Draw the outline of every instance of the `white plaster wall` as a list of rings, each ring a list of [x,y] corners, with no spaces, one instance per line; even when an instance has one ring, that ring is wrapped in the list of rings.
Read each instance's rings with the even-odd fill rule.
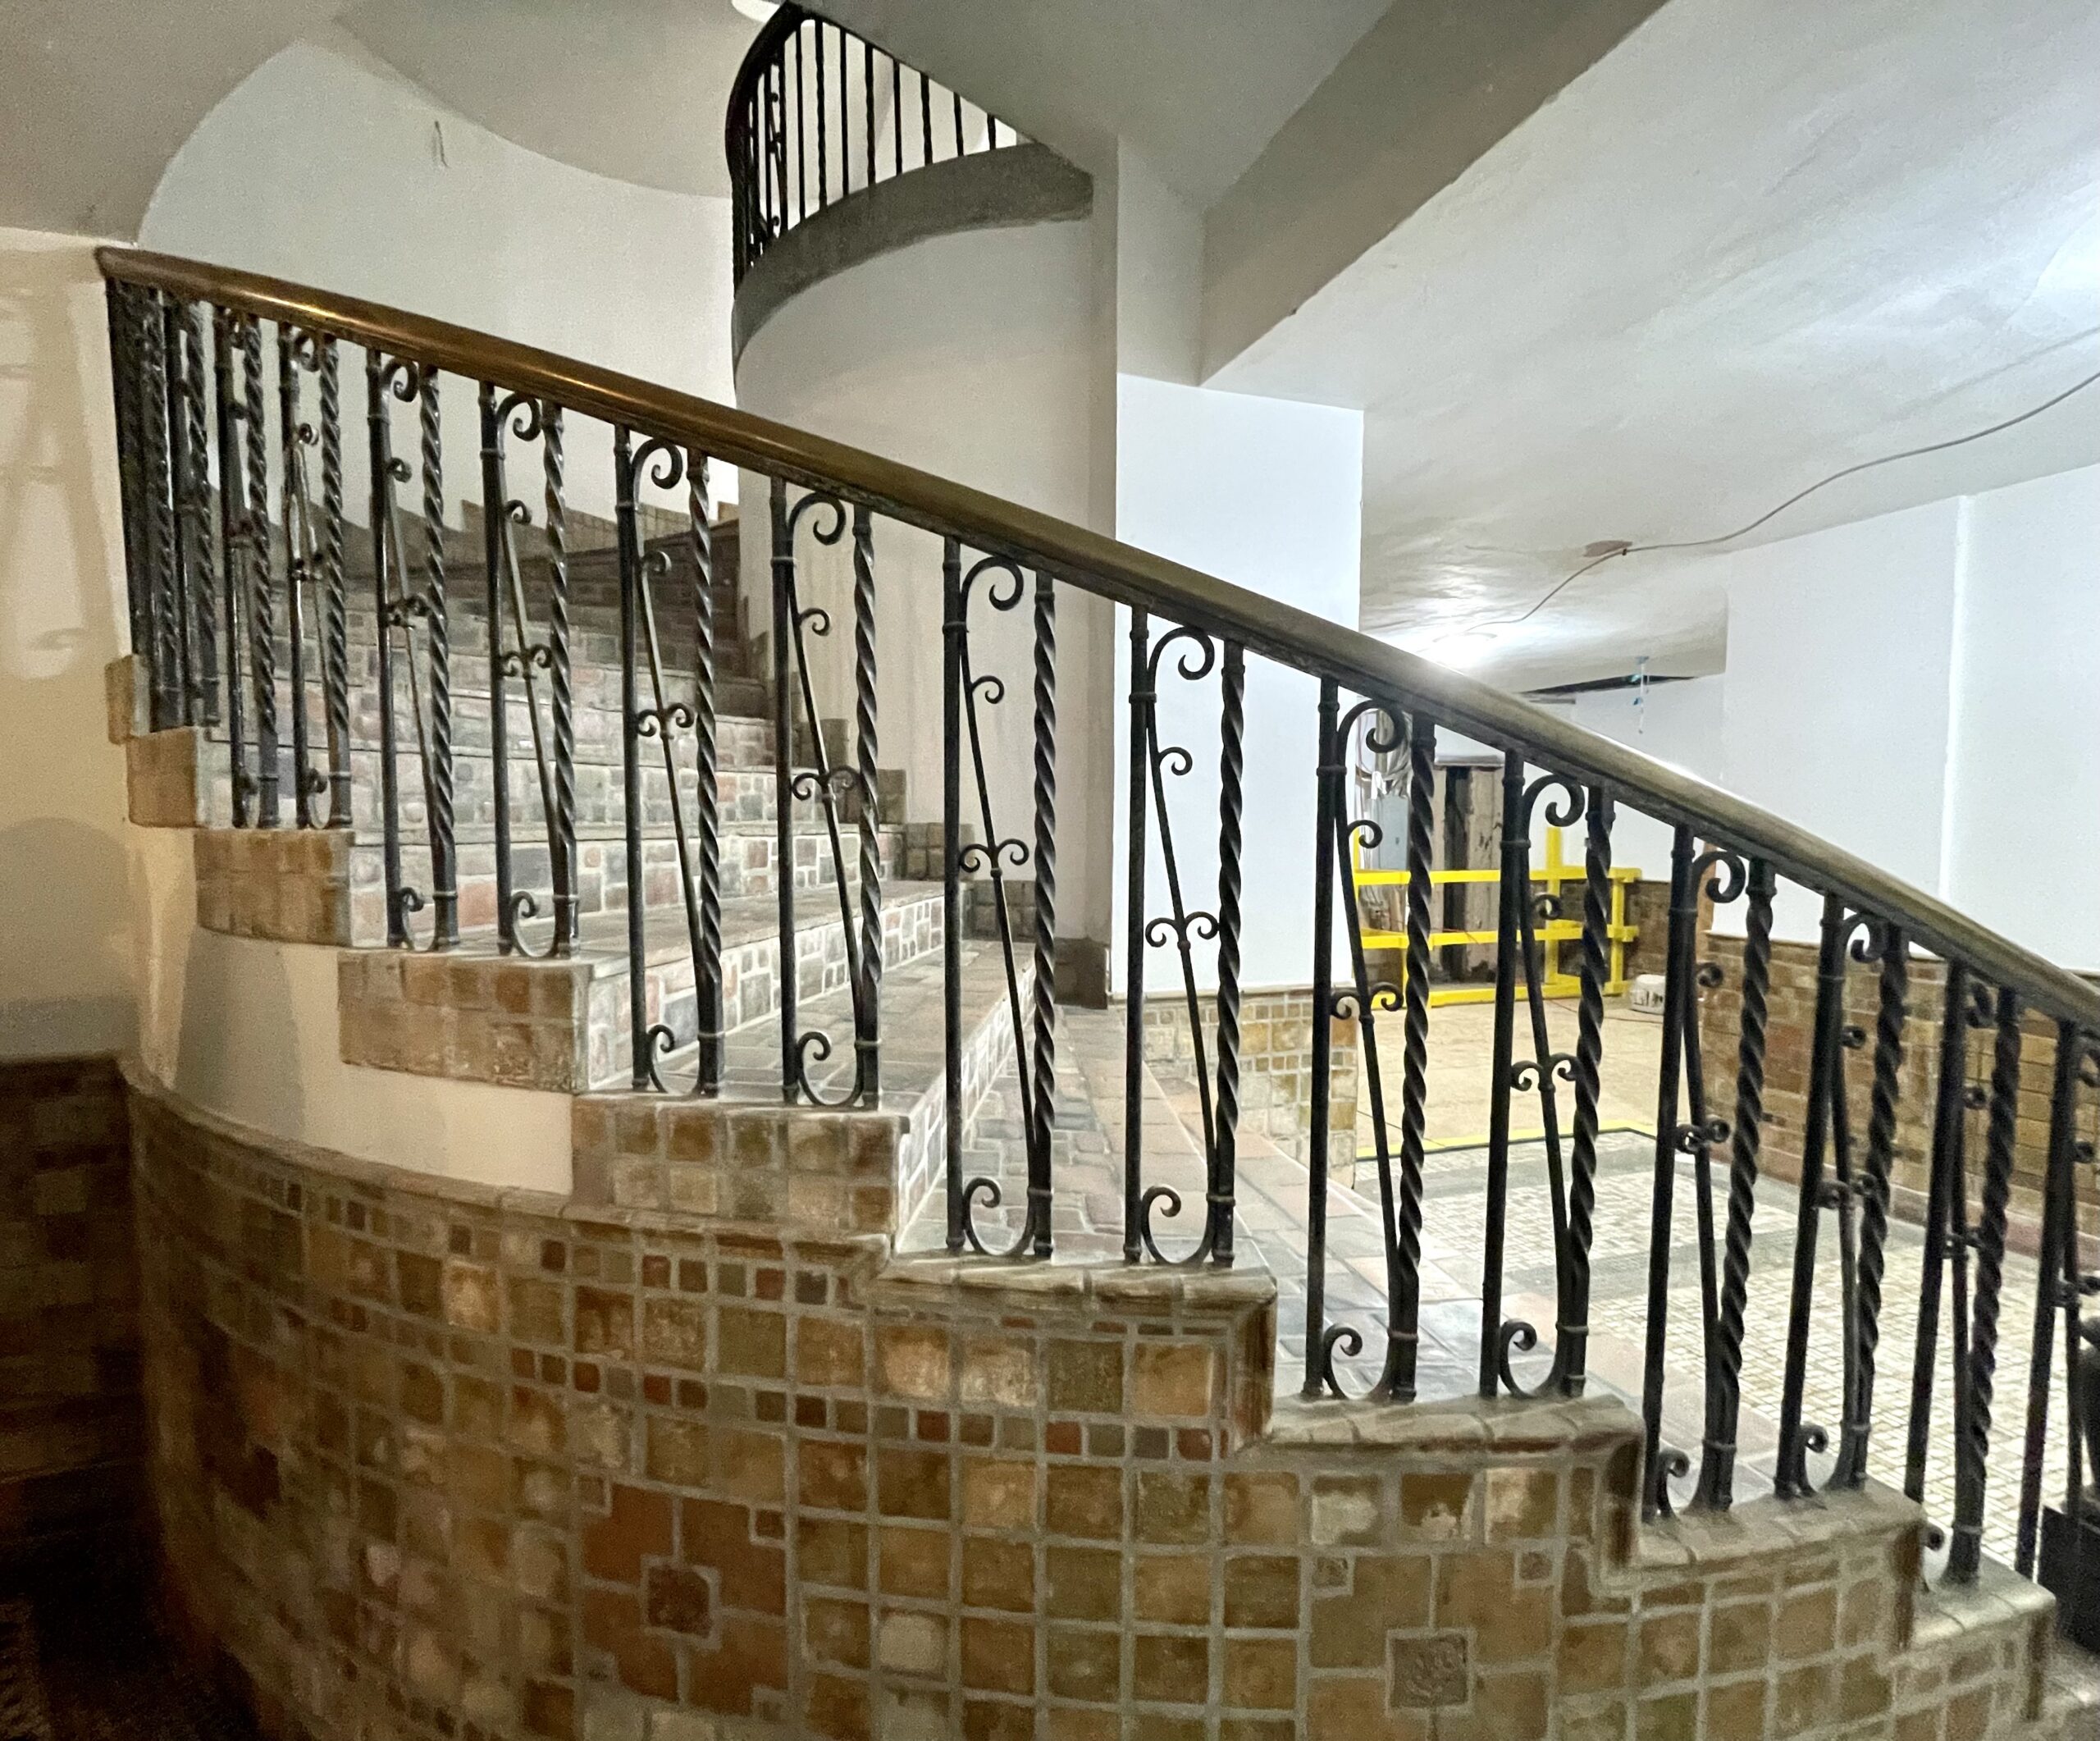
[[[862,263],[815,284],[783,304],[749,340],[737,364],[737,400],[745,408],[1083,524],[1088,520],[1093,423],[1093,233],[1079,221],[938,236]],[[880,763],[906,770],[910,816],[935,821],[942,804],[942,651],[939,541],[879,518],[875,528]],[[1068,587],[1059,589],[1060,930],[1100,935],[1106,930],[1104,794],[1076,747],[1106,706],[1105,676],[1085,623],[1092,601]],[[995,613],[979,582],[970,616],[975,670],[1005,679],[1008,699],[979,709],[1000,834],[1030,831],[1030,608]],[[801,602],[829,610],[833,633],[810,643],[824,714],[851,717],[851,574],[846,547],[820,549],[808,528],[829,519],[813,513],[797,541]],[[770,546],[763,480],[746,478],[743,571],[754,630],[767,626]],[[966,791],[965,819],[975,824],[975,793]]]
[[[1354,627],[1359,591],[1362,418],[1357,412],[1207,390],[1125,375],[1118,382],[1118,538]],[[1317,684],[1310,678],[1250,656],[1246,683],[1242,983],[1247,989],[1305,985],[1311,979]],[[1178,862],[1189,907],[1215,912],[1218,859],[1218,673],[1191,685],[1173,673],[1185,642],[1163,663],[1159,701],[1162,743],[1188,747],[1194,765],[1186,777],[1166,779]],[[1124,989],[1128,723],[1116,715],[1115,985]],[[1157,819],[1149,825],[1148,916],[1169,912]],[[1171,945],[1149,951],[1145,978],[1153,994],[1179,988],[1179,964]],[[1116,695],[1129,692],[1128,613],[1118,609]],[[1215,985],[1215,948],[1198,944],[1198,983]]]
[[[1952,499],[1734,553],[1714,563],[1729,598],[1728,654],[1723,710],[1723,778],[1730,789],[1929,892],[1941,889],[1961,505]],[[1815,936],[1819,904],[1804,892],[1783,884],[1775,908],[1774,935],[1805,940]],[[1722,908],[1716,925],[1739,924],[1738,908]]]
[[[1946,898],[1979,921],[2070,969],[2100,970],[2100,910],[2093,898],[2093,866],[2100,861],[2100,782],[2093,757],[2100,740],[2100,686],[2093,680],[2093,650],[2100,645],[2100,467],[2088,467],[1966,499],[1961,537],[1944,866]]]
[[[449,110],[337,30],[288,47],[261,66],[216,107],[169,164],[140,228],[140,244],[362,296],[600,364],[725,403],[734,398],[728,344],[729,209],[727,199],[673,193],[588,172],[521,148]],[[444,424],[447,500],[480,500],[479,435],[472,383],[447,380]],[[608,516],[613,506],[609,430],[572,416],[568,435],[571,505]],[[349,512],[361,524],[366,519],[363,358],[345,359]],[[397,451],[414,454],[413,412],[395,409]],[[533,472],[518,492],[537,502],[536,454],[523,450]],[[734,496],[733,473],[715,480],[718,498]]]
[[[188,830],[131,829],[132,891],[141,1015],[137,1055],[145,1072],[198,1105],[267,1135],[444,1177],[565,1193],[572,1182],[569,1096],[365,1068],[340,1060],[336,949],[232,938],[196,927],[191,837]]]
[[[133,1031],[122,751],[106,741],[103,669],[128,642],[104,304],[90,244],[75,238],[0,228],[0,1058],[108,1051],[129,1044]]]

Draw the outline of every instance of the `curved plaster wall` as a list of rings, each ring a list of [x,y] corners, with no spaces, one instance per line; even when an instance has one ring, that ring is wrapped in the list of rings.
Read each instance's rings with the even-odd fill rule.
[[[810,286],[776,309],[748,339],[736,366],[739,405],[1075,522],[1088,521],[1094,427],[1092,227],[1082,219],[940,235],[875,257]],[[875,532],[880,762],[906,770],[910,819],[937,820],[942,811],[941,543],[929,535],[879,519]],[[1106,852],[1106,796],[1093,797],[1069,724],[1107,697],[1105,665],[1094,656],[1092,619],[1106,612],[1067,587],[1058,591],[1061,739],[1059,851],[1061,932],[1078,935],[1089,898],[1083,886]],[[981,709],[988,770],[1002,836],[1029,830],[1031,623],[1029,603],[1005,614],[993,609],[986,576],[973,590],[971,647],[976,672],[1005,679],[1008,699]],[[851,717],[851,551],[818,546],[808,532],[810,516],[797,541],[804,602],[828,609],[835,632],[811,647],[823,712]],[[742,543],[743,579],[755,626],[768,621],[769,539],[760,534],[764,485],[747,478],[745,499],[756,532]]]
[[[546,349],[726,403],[734,398],[729,354],[730,268],[728,201],[640,186],[573,167],[516,145],[453,112],[335,29],[275,55],[212,111],[168,166],[141,226],[139,244],[352,294]],[[471,383],[449,380],[444,405],[449,498],[479,500],[478,425]],[[613,502],[609,430],[572,418],[568,473],[571,506],[609,515]],[[345,443],[352,517],[364,513],[363,444]],[[363,390],[352,359],[345,399],[361,413]],[[413,440],[411,423],[397,411],[397,439]]]

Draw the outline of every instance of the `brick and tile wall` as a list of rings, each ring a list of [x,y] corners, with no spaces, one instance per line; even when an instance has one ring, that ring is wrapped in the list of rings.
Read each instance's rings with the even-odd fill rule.
[[[1284,1152],[1303,1161],[1308,1154],[1312,1099],[1312,998],[1309,989],[1249,991],[1243,995],[1240,1013],[1242,1126],[1267,1136]],[[1331,1022],[1330,1085],[1330,1163],[1347,1177],[1355,1164],[1358,1034],[1354,1018]],[[1149,996],[1144,1009],[1146,1060],[1157,1079],[1166,1084],[1194,1082],[1194,1055],[1185,1001],[1176,993]],[[1214,1083],[1217,1022],[1216,995],[1206,994],[1198,999],[1209,1065]]]
[[[811,1226],[583,1207],[259,1143],[152,1090],[133,1099],[144,1272],[147,1389],[167,1577],[195,1631],[233,1658],[268,1724],[315,1737],[490,1735],[672,1741],[776,1736],[1244,1741],[1381,1737],[1440,1741],[1896,1735],[1914,1741],[2035,1735],[2048,1606],[2026,1587],[1925,1614],[1935,1653],[1908,1652],[1920,1540],[1916,1513],[1891,1497],[1684,1521],[1633,1538],[1637,1429],[1618,1404],[1271,1408],[1275,1291],[1266,1275],[890,1259],[886,1243]]]
[[[0,1062],[0,1556],[134,1515],[139,1491],[140,1435],[136,1282],[124,1088],[112,1059],[90,1058]]]

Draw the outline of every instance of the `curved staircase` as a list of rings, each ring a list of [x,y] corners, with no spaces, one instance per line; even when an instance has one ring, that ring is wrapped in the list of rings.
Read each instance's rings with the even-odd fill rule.
[[[152,255],[107,251],[135,652],[111,673],[135,823],[193,832],[196,926],[260,950],[334,950],[340,1061],[433,1082],[429,1137],[359,1158],[229,1118],[135,1063],[130,1078],[154,1497],[168,1605],[272,1735],[691,1741],[765,1736],[1253,1741],[1312,1737],[1974,1740],[2079,1734],[2090,1714],[2050,1682],[2053,1602],[2031,1578],[2083,1482],[2067,1389],[2091,1206],[2081,1145],[2100,1092],[2100,992],[1821,841],[1497,692],[1271,601],[952,483],[641,382],[328,292]],[[1430,806],[1440,730],[1500,751],[1505,817],[1549,812],[1584,834],[1575,1049],[1547,1044],[1526,828],[1504,828],[1480,1231],[1447,1226],[1422,1117],[1439,1026],[1428,1011]],[[1111,721],[1058,703],[1057,604],[1079,596],[1120,605],[1130,647],[1126,951],[1121,1021],[1054,1003],[1058,750]],[[617,519],[518,562],[518,620],[490,622],[509,533],[446,510],[436,402],[445,384],[615,430]],[[1619,806],[1673,828],[1658,1114],[1646,1203],[1626,1217],[1599,1151],[1607,899]],[[1267,660],[1317,679],[1309,985],[1242,986],[1248,664]],[[284,453],[299,376],[369,350],[374,430],[418,400],[422,438],[355,521]],[[943,654],[942,822],[911,825],[878,756],[876,588],[907,595]],[[1374,980],[1349,876],[1354,747],[1364,736],[1408,770],[1404,983]],[[556,1193],[459,1177],[473,1121],[449,1086],[563,1096],[572,1186]],[[811,535],[850,565],[851,679],[812,669]],[[1891,1213],[1920,1219],[1926,1250],[1912,1346],[1880,1339]],[[1592,1262],[1646,1273],[1639,1378],[1613,1378]],[[1217,860],[1196,880],[1174,856],[1175,779],[1215,765]],[[1819,898],[1816,973],[1800,998],[1774,981],[1781,885]],[[760,649],[734,581],[756,479],[769,486],[769,625]],[[987,775],[979,716],[1010,697],[1032,725],[1029,788]],[[274,450],[254,362],[237,419],[217,400],[269,328],[292,382]],[[1743,1429],[1746,1371],[1783,1342],[1774,1454],[1755,1466]],[[1162,741],[1161,688],[1215,687],[1216,747]],[[1924,1107],[1934,1135],[1920,1201],[1897,1195],[1894,1133]],[[878,570],[875,519],[933,535],[937,569]],[[2032,1255],[2027,1370],[1997,1372],[2001,1320]],[[1669,1338],[1673,1263],[1701,1282],[1696,1371]],[[1550,1205],[1545,1278],[1522,1282],[1512,1205]],[[393,484],[421,474],[427,546],[386,543]],[[993,610],[1031,626],[1028,668],[988,672]],[[776,162],[758,83],[742,89],[746,172]],[[324,794],[346,781],[348,826],[299,825],[290,794]],[[746,518],[710,514],[705,464],[744,471]],[[1799,1130],[1767,1112],[1764,1075],[1800,1062]],[[1440,1391],[1423,1349],[1441,1335],[1479,1377]],[[1717,907],[1743,916],[1726,971],[1701,963]],[[256,748],[265,697],[308,748]],[[644,524],[647,468],[690,503]],[[788,7],[766,53],[827,32]],[[266,761],[285,800],[272,826],[252,811]],[[323,389],[320,450],[340,455],[341,414]],[[460,934],[431,925],[449,863]],[[1280,1295],[1300,1371],[1278,1374]],[[1546,1136],[1527,1145],[1512,1119],[1536,1100]]]

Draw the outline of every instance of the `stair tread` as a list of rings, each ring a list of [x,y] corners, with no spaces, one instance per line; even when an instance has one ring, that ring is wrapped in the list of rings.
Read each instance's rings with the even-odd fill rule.
[[[589,966],[595,976],[626,973],[628,965],[627,916],[623,910],[583,915],[571,960]],[[733,898],[722,902],[722,934],[724,952],[766,941],[778,934],[778,904],[774,894]],[[683,906],[673,904],[645,911],[645,959],[651,965],[678,959],[689,948]],[[798,892],[797,932],[838,924],[838,901],[830,889]],[[906,908],[939,895],[939,883],[897,880],[883,884],[883,904],[885,912]],[[465,958],[491,957],[499,954],[492,927],[464,932],[456,954]],[[524,952],[536,956],[545,950],[552,932],[549,919],[526,919],[520,926]],[[857,884],[849,884],[856,924],[859,914]]]

